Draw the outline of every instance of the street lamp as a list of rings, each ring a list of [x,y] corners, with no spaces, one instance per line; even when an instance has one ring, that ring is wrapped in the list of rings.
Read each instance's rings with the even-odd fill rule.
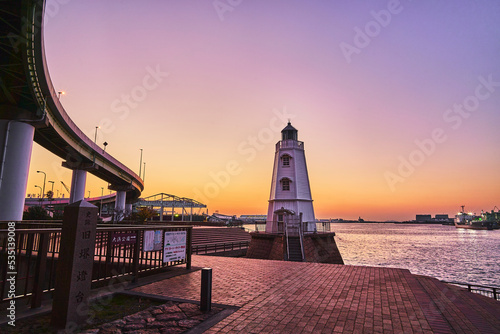
[[[140,151],[141,151],[140,159],[140,163],[139,176],[139,178],[141,174],[142,162],[143,149],[141,147]]]
[[[88,198],[90,198],[90,189],[88,192]]]
[[[42,192],[42,187],[41,187],[37,185],[34,186],[40,188],[40,192]],[[42,194],[38,195],[41,197]],[[40,201],[41,201],[41,200],[40,199]]]
[[[57,92],[58,94],[58,99],[60,99],[61,95],[65,95],[65,91],[59,91]]]
[[[143,179],[142,177],[143,182],[144,184],[145,178],[146,166],[146,162],[144,162]]]
[[[97,126],[95,128],[95,136],[94,143],[96,143],[97,135],[97,130],[101,127]]]
[[[101,187],[101,195],[100,206],[99,213],[99,217],[101,217],[102,211],[102,207],[103,195],[104,187]]]
[[[43,199],[45,192],[46,175],[46,173],[42,171],[37,171],[37,173],[43,173],[44,175],[44,181],[42,193],[42,199]]]
[[[106,148],[108,144],[109,143],[105,142],[103,143],[104,149],[104,153],[106,149]]]

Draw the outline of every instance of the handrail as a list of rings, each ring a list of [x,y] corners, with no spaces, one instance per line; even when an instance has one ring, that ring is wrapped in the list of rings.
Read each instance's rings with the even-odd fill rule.
[[[290,256],[289,246],[289,242],[288,227],[288,221],[285,221],[285,237],[287,248],[287,260],[289,260]]]
[[[301,220],[299,223],[299,237],[301,253],[301,260],[304,260],[305,255],[304,257],[303,239],[303,223]]]
[[[445,281],[441,281],[441,282],[454,285],[461,287],[466,287],[469,292],[475,293],[492,298],[496,300],[500,300],[500,287],[496,287],[486,286],[475,284],[457,282]]]
[[[192,245],[191,249],[193,254],[198,254],[203,251],[205,252],[201,254],[207,254],[211,251],[210,253],[219,253],[218,250],[221,250],[221,252],[231,251],[237,249],[235,250],[240,250],[249,247],[250,241],[238,241],[240,242],[218,243],[212,244],[208,244]]]

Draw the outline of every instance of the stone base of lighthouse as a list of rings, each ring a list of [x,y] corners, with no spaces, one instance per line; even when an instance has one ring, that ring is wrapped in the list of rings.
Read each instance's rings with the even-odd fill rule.
[[[304,262],[344,264],[342,257],[334,240],[335,232],[330,233],[317,233],[305,234],[303,239],[304,247]],[[285,235],[281,234],[277,234],[256,232],[251,233],[252,238],[246,256],[247,258],[277,260],[286,260],[287,248]]]

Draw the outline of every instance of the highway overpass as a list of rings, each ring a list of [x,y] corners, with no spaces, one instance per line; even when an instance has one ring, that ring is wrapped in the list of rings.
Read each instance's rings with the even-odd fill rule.
[[[132,202],[139,197],[144,188],[143,180],[129,168],[107,153],[86,136],[70,118],[60,102],[50,79],[44,50],[43,23],[45,0],[17,0],[1,2],[0,26],[0,124],[0,220],[21,220],[25,197],[32,147],[34,141],[63,160],[63,165],[73,171],[70,198],[70,202],[75,202],[84,198],[86,176],[88,172],[109,183],[111,189],[117,191],[116,210],[125,210],[126,202]]]

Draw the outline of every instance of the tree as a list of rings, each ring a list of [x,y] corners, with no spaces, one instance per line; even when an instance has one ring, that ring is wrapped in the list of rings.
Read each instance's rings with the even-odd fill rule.
[[[140,222],[143,222],[157,215],[157,212],[153,209],[149,207],[142,207],[138,209],[138,211],[133,214],[133,219]]]
[[[23,212],[23,220],[49,220],[53,218],[48,214],[46,210],[40,206],[32,206],[34,207],[29,207],[27,211]]]

